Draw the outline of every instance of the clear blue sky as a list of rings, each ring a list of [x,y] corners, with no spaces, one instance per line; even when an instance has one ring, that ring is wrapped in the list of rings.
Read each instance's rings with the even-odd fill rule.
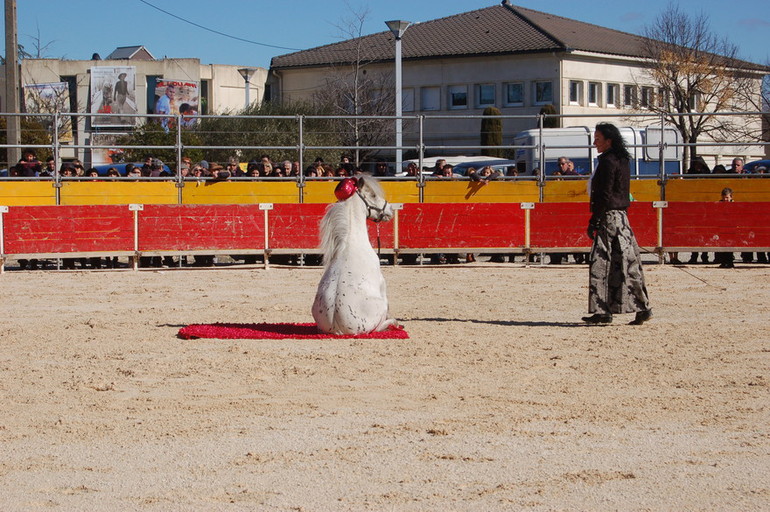
[[[384,21],[394,19],[425,21],[498,4],[496,0],[188,0],[172,2],[157,0],[18,0],[19,43],[34,54],[40,45],[43,58],[90,59],[95,52],[104,57],[118,46],[144,45],[157,58],[175,58],[196,57],[203,63],[269,67],[271,57],[334,42],[344,38],[338,27],[356,11],[368,10],[363,32],[367,34],[386,30]],[[770,4],[765,0],[702,0],[684,4],[683,8],[703,11],[710,19],[713,30],[725,35],[738,46],[740,58],[763,64],[770,64]],[[514,0],[513,4],[632,33],[640,33],[668,4],[669,0],[617,0],[613,2],[581,2],[574,0]],[[159,12],[153,5],[172,14]],[[211,31],[229,34],[231,38]],[[451,37],[451,33],[436,36]],[[182,21],[180,17],[199,26]]]

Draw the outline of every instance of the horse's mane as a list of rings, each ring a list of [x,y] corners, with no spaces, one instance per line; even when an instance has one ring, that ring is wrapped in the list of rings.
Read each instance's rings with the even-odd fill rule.
[[[351,225],[350,217],[354,214],[354,208],[363,210],[364,207],[359,196],[355,195],[345,200],[330,205],[320,224],[321,238],[321,250],[323,254],[323,262],[324,266],[328,265],[334,258],[336,254],[348,244]],[[368,189],[379,197],[384,197],[384,190],[378,181],[371,177],[364,177],[362,191],[366,195]]]

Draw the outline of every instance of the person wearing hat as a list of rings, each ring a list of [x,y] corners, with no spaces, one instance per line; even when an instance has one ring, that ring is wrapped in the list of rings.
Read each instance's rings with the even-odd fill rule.
[[[225,170],[223,166],[217,163],[211,163],[209,167],[209,171],[212,179],[216,181],[221,181],[226,180],[230,178],[230,171]]]
[[[114,108],[114,112],[119,114],[126,113],[125,108],[126,101],[128,94],[128,84],[126,80],[127,74],[124,72],[119,74],[118,79],[113,89],[114,98],[116,102],[116,107]]]
[[[151,164],[150,177],[160,177],[163,170],[164,165],[162,161],[157,158],[153,158]]]
[[[243,175],[243,174],[240,168],[240,163],[237,157],[232,156],[228,158],[226,166],[226,170],[229,174],[228,178],[229,177],[239,177]]]

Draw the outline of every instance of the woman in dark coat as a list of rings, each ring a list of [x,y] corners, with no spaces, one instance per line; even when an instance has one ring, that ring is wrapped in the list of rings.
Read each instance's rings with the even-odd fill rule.
[[[598,123],[594,136],[594,145],[600,153],[596,170],[591,180],[591,189],[590,205],[592,214],[588,229],[588,235],[593,241],[589,264],[589,313],[593,314],[582,319],[591,324],[611,324],[613,313],[636,313],[635,319],[629,324],[640,325],[653,317],[645,284],[638,244],[629,224],[626,210],[630,203],[630,156],[618,128],[608,123]]]

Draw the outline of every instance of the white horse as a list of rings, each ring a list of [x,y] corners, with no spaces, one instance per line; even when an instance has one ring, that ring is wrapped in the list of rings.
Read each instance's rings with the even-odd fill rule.
[[[390,220],[393,216],[392,206],[386,201],[382,187],[374,178],[369,177],[345,178],[335,189],[335,195],[340,201],[329,206],[320,224],[323,258],[325,271],[319,284],[312,309],[312,314],[320,331],[331,334],[359,334],[385,330],[394,325],[398,325],[396,320],[388,317],[388,306],[385,281],[381,272],[379,258],[371,246],[366,225],[367,218],[376,222]]]

